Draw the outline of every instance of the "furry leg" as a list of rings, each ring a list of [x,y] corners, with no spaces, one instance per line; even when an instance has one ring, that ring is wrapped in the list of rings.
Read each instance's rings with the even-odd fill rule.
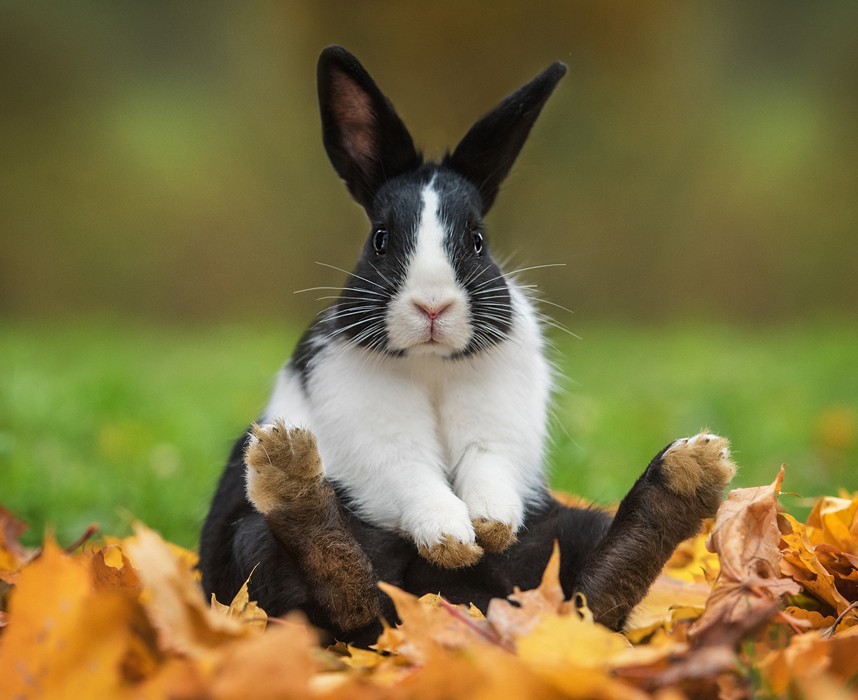
[[[730,459],[727,439],[702,432],[697,436],[676,441],[657,455],[621,503],[609,531],[590,556],[577,583],[577,591],[584,594],[596,620],[615,629],[620,628],[631,610],[643,597],[678,544],[698,531],[702,520],[714,516],[722,497],[722,491],[735,474],[735,465]]]
[[[288,428],[282,421],[272,425],[253,426],[245,454],[247,496],[254,506],[263,516],[274,536],[297,560],[298,568],[306,578],[308,591],[319,606],[329,614],[332,622],[342,630],[352,630],[373,622],[381,615],[376,573],[369,559],[350,531],[343,510],[330,483],[324,477],[314,435],[307,430]]]

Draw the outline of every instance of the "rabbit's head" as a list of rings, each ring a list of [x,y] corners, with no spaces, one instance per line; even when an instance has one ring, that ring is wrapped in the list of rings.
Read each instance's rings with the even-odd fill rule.
[[[334,167],[371,221],[371,230],[355,268],[331,316],[338,333],[354,343],[388,355],[431,354],[456,358],[482,352],[507,339],[515,321],[512,284],[491,258],[483,221],[543,106],[567,68],[558,62],[502,101],[470,129],[458,146],[439,163],[426,163],[391,104],[356,58],[340,46],[324,49],[318,64],[318,88],[325,148]]]

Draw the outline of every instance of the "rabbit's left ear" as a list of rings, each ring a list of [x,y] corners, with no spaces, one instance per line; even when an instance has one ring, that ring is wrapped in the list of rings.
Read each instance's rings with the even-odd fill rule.
[[[555,62],[541,74],[504,99],[490,112],[479,120],[468,132],[451,155],[447,156],[443,163],[465,177],[476,186],[481,196],[483,215],[491,208],[502,182],[508,174],[542,108],[559,81],[566,74],[567,68],[562,62]]]
[[[419,167],[423,159],[415,149],[412,138],[390,102],[382,93],[368,73],[354,56],[342,47],[330,46],[321,53],[317,69],[317,83],[325,149],[336,171],[346,183],[353,197],[367,210],[371,207],[376,191],[386,180]]]

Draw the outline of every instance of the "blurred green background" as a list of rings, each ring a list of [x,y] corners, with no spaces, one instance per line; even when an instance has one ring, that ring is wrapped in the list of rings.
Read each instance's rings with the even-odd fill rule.
[[[357,54],[393,101],[427,155],[441,155],[487,108],[556,59],[571,70],[548,104],[488,221],[490,242],[516,265],[564,264],[525,274],[547,299],[570,309],[545,308],[580,338],[553,334],[562,380],[551,455],[555,485],[607,503],[620,497],[651,455],[671,439],[706,426],[731,437],[741,466],[740,485],[770,481],[781,462],[788,463],[786,488],[808,497],[858,483],[858,4],[779,2],[354,2],[56,3],[6,0],[0,10],[0,499],[31,522],[35,542],[48,522],[70,540],[92,520],[117,533],[138,516],[182,544],[193,545],[229,443],[262,408],[274,373],[321,302],[294,290],[342,282],[342,275],[315,262],[350,268],[368,228],[361,210],[346,196],[321,147],[314,83],[315,61],[322,46],[338,42]]]

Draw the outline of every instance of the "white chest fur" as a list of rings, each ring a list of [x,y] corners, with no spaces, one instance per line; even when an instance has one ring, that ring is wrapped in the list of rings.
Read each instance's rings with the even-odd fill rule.
[[[279,417],[296,426],[309,428],[316,434],[327,477],[345,489],[362,518],[379,526],[403,530],[419,544],[432,545],[448,534],[463,542],[474,542],[472,519],[485,518],[509,523],[516,531],[522,522],[526,505],[540,494],[543,481],[543,454],[550,375],[532,309],[519,290],[512,288],[516,317],[509,340],[473,357],[453,360],[430,356],[387,358],[344,342],[331,344],[317,357],[305,389],[289,365],[282,372],[264,417],[266,423]]]

